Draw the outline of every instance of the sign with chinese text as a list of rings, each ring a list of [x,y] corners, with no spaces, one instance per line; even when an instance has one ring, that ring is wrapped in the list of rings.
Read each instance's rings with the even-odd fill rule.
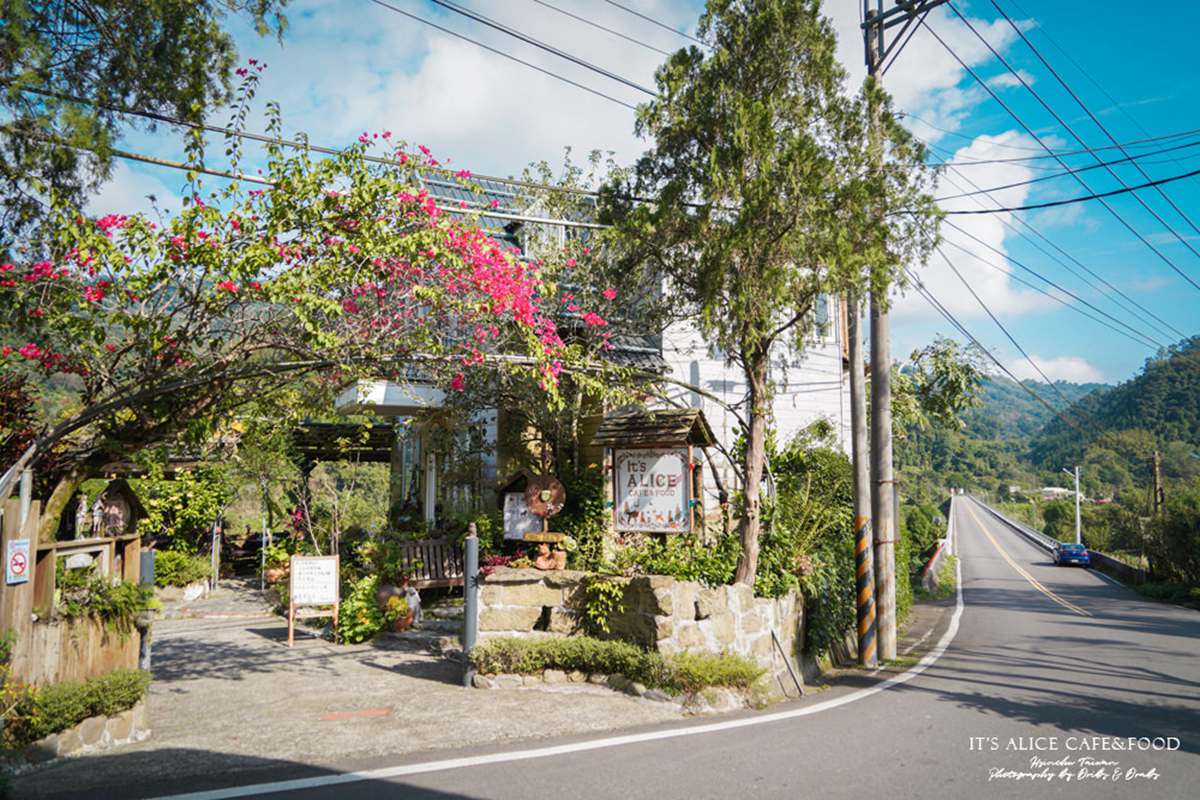
[[[530,511],[522,492],[510,492],[505,494],[503,515],[504,519],[504,539],[509,540],[522,540],[527,533],[533,533],[542,531],[543,527],[542,519]]]
[[[338,556],[306,557],[292,556],[290,576],[291,582],[290,599],[293,607],[310,607],[331,606],[337,604],[339,599]]]
[[[619,449],[614,452],[614,496],[615,526],[617,531],[674,532],[685,532],[691,529],[689,466],[688,448],[672,449]]]

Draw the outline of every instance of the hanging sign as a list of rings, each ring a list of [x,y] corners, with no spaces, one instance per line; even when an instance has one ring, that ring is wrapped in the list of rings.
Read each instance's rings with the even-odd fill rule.
[[[614,491],[615,526],[617,531],[688,532],[691,525],[689,477],[689,460],[687,448],[671,449],[617,449],[614,454]]]
[[[542,520],[530,511],[523,492],[510,492],[505,494],[503,515],[504,519],[504,539],[509,540],[523,540],[525,535],[540,532],[543,528]]]
[[[30,539],[12,539],[8,541],[5,572],[6,578],[6,584],[10,585],[28,582],[30,565]]]
[[[288,644],[292,646],[294,635],[294,623],[298,610],[304,610],[304,616],[332,616],[334,627],[336,631],[340,599],[339,556],[292,556],[290,562],[289,581]]]

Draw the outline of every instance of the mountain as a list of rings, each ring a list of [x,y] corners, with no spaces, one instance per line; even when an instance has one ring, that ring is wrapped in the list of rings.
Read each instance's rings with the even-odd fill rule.
[[[1008,378],[996,376],[986,380],[982,387],[982,405],[963,414],[964,430],[975,438],[1000,440],[1013,442],[1035,436],[1054,417],[1053,413],[1017,384]],[[1022,384],[1041,395],[1051,406],[1060,411],[1096,391],[1111,388],[1105,384],[1092,383],[1078,384],[1062,381],[1049,384],[1026,380]]]

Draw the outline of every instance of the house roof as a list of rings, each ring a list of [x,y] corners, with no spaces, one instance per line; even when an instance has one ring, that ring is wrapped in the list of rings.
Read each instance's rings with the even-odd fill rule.
[[[614,447],[660,447],[677,446],[685,444],[704,447],[714,444],[715,436],[700,408],[613,412],[606,416],[592,438],[592,445]]]

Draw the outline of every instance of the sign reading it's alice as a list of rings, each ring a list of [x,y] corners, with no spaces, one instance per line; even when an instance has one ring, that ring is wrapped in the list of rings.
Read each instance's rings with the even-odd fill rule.
[[[614,454],[614,487],[615,527],[617,531],[685,532],[691,529],[689,459],[688,448],[671,449],[617,449]]]

